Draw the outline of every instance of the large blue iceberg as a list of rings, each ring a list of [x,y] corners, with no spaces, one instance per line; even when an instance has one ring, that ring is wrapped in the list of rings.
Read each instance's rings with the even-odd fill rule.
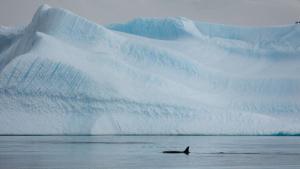
[[[197,22],[184,18],[137,18],[127,23],[101,26],[66,10],[43,5],[38,10],[28,26],[19,28],[0,27],[0,134],[154,134],[253,135],[300,134],[300,24],[269,27],[241,27]]]

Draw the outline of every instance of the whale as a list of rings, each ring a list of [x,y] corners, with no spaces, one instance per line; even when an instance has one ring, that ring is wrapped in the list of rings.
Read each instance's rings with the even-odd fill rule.
[[[184,151],[163,151],[162,153],[174,154],[178,154],[182,153],[188,155],[189,155],[190,151],[189,152],[189,147],[188,145]]]

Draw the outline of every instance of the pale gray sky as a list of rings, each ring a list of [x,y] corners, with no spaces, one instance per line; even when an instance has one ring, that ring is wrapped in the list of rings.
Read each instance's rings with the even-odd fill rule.
[[[83,16],[100,24],[106,24],[120,22],[125,22],[136,17],[156,17],[177,16],[181,16],[195,20],[228,24],[247,25],[277,25],[294,23],[296,20],[300,20],[300,0],[0,0],[0,25],[11,26],[27,24],[31,19],[34,13],[40,4],[46,3],[54,7],[60,7],[68,9],[79,15]]]

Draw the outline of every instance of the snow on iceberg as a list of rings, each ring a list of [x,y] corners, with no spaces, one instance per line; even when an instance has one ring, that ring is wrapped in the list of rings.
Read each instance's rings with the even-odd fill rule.
[[[257,28],[229,26],[197,22],[184,18],[139,18],[127,23],[104,26],[99,25],[63,9],[53,8],[43,4],[38,10],[29,25],[24,28],[0,28],[0,134],[222,134],[231,135],[296,134],[300,133],[300,25],[295,25]]]

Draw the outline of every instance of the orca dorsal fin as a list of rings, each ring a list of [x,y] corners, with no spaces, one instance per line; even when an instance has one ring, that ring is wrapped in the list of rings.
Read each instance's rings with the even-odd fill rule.
[[[189,148],[189,147],[188,145],[184,151],[182,151],[186,154],[189,154],[190,153]]]

